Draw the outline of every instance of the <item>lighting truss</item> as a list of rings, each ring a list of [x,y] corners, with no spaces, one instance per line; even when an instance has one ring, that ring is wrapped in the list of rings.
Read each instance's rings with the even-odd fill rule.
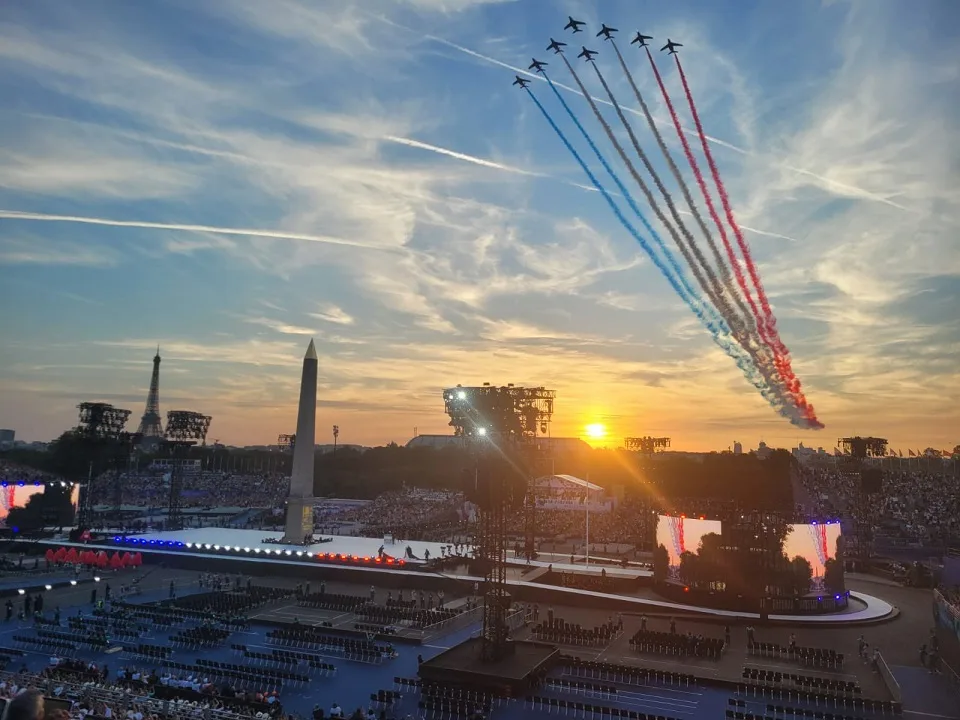
[[[658,437],[644,436],[642,437],[628,437],[624,438],[624,447],[629,450],[633,450],[638,451],[644,454],[652,454],[659,450],[663,450],[671,446],[671,438],[667,437]]]
[[[487,383],[478,387],[465,387],[460,385],[443,390],[445,411],[456,436],[466,438],[494,437],[504,439],[529,439],[548,435],[554,407],[556,392],[542,387],[529,388],[517,387],[512,384],[497,387]]]
[[[79,425],[78,430],[81,435],[92,438],[115,438],[119,437],[127,423],[128,419],[131,414],[130,410],[116,408],[110,404],[99,402],[83,402],[77,406],[79,413]]]
[[[856,437],[839,438],[838,442],[839,446],[852,457],[860,460],[872,457],[878,458],[882,458],[887,456],[888,439],[872,437]]]
[[[212,416],[206,416],[196,412],[179,410],[172,410],[167,412],[167,419],[165,433],[165,439],[170,442],[192,444],[197,442],[204,443],[212,420]]]

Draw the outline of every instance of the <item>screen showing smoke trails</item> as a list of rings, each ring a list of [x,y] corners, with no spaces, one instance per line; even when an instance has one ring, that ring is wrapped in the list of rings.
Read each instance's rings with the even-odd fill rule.
[[[720,534],[722,527],[721,521],[715,520],[704,520],[689,518],[659,515],[656,536],[657,544],[665,546],[668,552],[670,566],[679,566],[682,553],[686,551],[697,553],[701,538],[705,535],[712,533]]]

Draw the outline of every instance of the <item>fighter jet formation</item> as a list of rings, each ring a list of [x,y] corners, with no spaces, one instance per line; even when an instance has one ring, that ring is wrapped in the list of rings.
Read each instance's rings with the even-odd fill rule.
[[[613,92],[600,63],[594,60],[600,53],[583,45],[576,58],[583,59],[602,87],[607,100],[595,99],[566,55],[567,44],[551,37],[546,49],[558,55],[577,88],[554,83],[546,63],[533,57],[527,71],[518,70],[513,84],[524,90],[603,198],[621,225],[642,247],[661,274],[714,339],[715,343],[733,360],[749,382],[776,412],[798,427],[815,430],[823,427],[792,368],[789,351],[780,337],[771,308],[743,232],[737,220],[712,153],[678,51],[683,45],[668,38],[660,51],[674,56],[673,61],[709,172],[702,171],[689,142],[649,43],[653,38],[638,31],[629,43],[643,50],[694,179],[703,199],[700,205],[667,144],[614,37],[619,30],[604,23],[594,37],[603,39],[625,76],[650,131],[682,195],[687,211],[680,210]],[[663,230],[669,235],[686,264],[686,270],[633,196],[559,89],[577,93],[584,99]],[[626,206],[619,203],[586,162],[530,86],[532,78],[544,82],[594,154]],[[626,131],[630,147],[619,137],[598,107],[598,101],[611,106]],[[588,23],[569,17],[564,29],[579,34]],[[627,217],[632,213],[646,233]],[[713,180],[714,190],[709,189],[705,176]],[[717,231],[710,229],[703,208]],[[631,154],[641,163],[638,168]]]

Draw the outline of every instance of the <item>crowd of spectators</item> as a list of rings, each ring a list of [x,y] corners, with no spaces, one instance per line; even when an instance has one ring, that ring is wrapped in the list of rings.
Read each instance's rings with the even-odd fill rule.
[[[919,470],[883,471],[882,491],[878,493],[861,493],[859,476],[841,472],[834,468],[803,468],[801,476],[802,483],[815,507],[815,511],[824,517],[837,517],[855,519],[865,523],[869,529],[869,537],[894,544],[925,546],[939,546],[960,544],[960,478],[948,472],[936,473]]]
[[[4,458],[0,458],[0,482],[13,483],[38,483],[60,481],[61,479],[55,475],[24,466],[18,463],[12,462]]]
[[[184,472],[182,479],[183,490],[181,505],[185,508],[241,507],[250,508],[273,508],[281,505],[288,492],[289,478],[279,473],[241,473],[203,470],[196,472]],[[165,507],[169,500],[169,471],[162,469],[120,473],[121,504],[130,506],[153,507]],[[114,504],[118,479],[115,471],[109,471],[97,477],[94,482],[94,496],[100,504]]]

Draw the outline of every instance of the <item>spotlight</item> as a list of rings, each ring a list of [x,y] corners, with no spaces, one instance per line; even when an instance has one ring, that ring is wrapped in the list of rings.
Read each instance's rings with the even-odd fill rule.
[[[95,576],[94,579],[95,582],[100,582],[101,580],[102,579],[98,576]]]
[[[70,583],[71,586],[75,586],[77,585],[77,581],[75,580],[71,580]]]
[[[457,392],[457,398],[461,400],[462,400],[466,399],[466,392],[461,390]]]
[[[45,587],[46,590],[52,590],[52,585],[48,584],[46,584]]]
[[[23,595],[25,594],[25,590],[23,589],[18,589],[18,594]]]
[[[477,432],[480,436],[484,436],[488,433],[485,427],[480,427]]]

